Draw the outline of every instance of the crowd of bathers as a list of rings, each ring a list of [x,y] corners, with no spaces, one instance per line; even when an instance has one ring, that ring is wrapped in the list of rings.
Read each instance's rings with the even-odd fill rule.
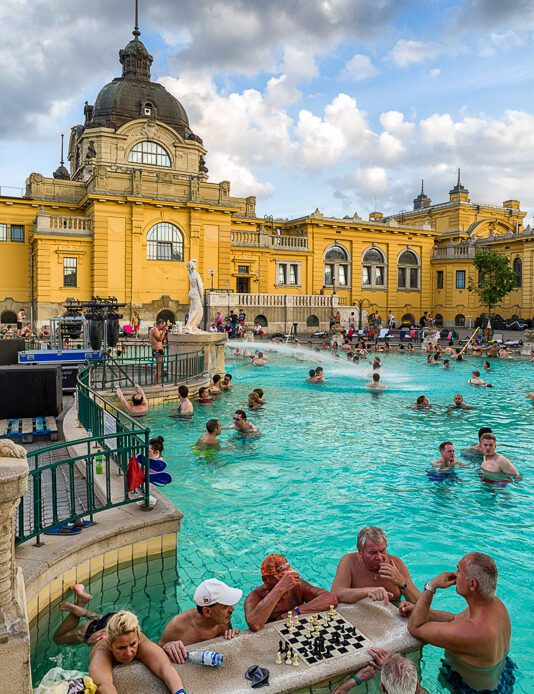
[[[330,589],[319,587],[305,580],[284,555],[272,553],[263,559],[259,568],[261,583],[248,594],[243,605],[246,623],[252,632],[260,632],[267,624],[280,620],[299,620],[300,616],[334,611],[341,603],[354,604],[366,599],[396,608],[400,617],[406,620],[409,632],[422,642],[445,648],[440,677],[451,686],[450,691],[475,692],[484,690],[510,692],[509,688],[498,689],[501,685],[512,686],[514,681],[514,666],[508,655],[511,627],[506,607],[496,596],[497,568],[492,558],[484,554],[473,552],[459,559],[455,570],[442,572],[418,588],[402,559],[388,552],[386,534],[380,527],[368,526],[359,530],[355,551],[345,554],[340,560]],[[54,639],[58,645],[88,644],[91,648],[89,673],[99,691],[116,692],[113,683],[113,666],[139,660],[163,681],[170,692],[184,694],[183,681],[173,664],[183,665],[202,643],[216,638],[235,639],[240,637],[240,631],[232,626],[232,615],[244,592],[214,577],[202,581],[192,593],[193,607],[172,616],[163,627],[157,644],[144,635],[135,614],[124,610],[103,614],[90,610],[89,604],[93,598],[80,583],[72,586],[76,601],[60,603],[59,609],[67,614],[55,632]],[[383,692],[390,694],[421,694],[427,691],[419,684],[416,665],[401,656],[374,646],[368,650],[369,661],[331,690],[337,694],[348,691],[375,676],[378,670]],[[432,610],[431,605],[439,592],[453,586],[466,603],[466,609],[458,614]],[[459,681],[463,689],[455,689]]]

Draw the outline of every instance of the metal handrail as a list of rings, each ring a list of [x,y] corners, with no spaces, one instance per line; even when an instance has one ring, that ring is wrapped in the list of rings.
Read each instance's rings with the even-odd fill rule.
[[[125,357],[111,357],[107,355],[101,360],[94,361],[91,371],[91,384],[94,389],[105,391],[138,383],[141,387],[159,384],[168,385],[179,385],[204,373],[205,363],[205,353],[203,348],[196,351],[173,355],[169,355],[167,351],[160,357],[150,356],[142,359]]]

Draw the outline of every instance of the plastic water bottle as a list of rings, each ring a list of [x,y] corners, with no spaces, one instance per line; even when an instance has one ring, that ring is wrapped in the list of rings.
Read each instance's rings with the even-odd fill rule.
[[[103,457],[102,459],[102,454],[98,454],[95,458],[96,464],[96,473],[98,474],[102,474],[103,472],[103,467],[102,463]]]
[[[222,665],[224,661],[224,657],[221,653],[204,650],[194,650],[188,652],[187,660],[194,664],[216,667],[218,667]]]

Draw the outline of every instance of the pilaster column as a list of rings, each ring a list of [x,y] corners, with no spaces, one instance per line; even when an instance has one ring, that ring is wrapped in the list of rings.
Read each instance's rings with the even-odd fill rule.
[[[15,513],[21,497],[26,493],[28,485],[28,465],[23,448],[3,439],[0,443],[0,672],[2,672],[2,691],[14,691],[29,694],[31,689],[29,628],[25,606],[25,594],[22,574],[15,561]]]

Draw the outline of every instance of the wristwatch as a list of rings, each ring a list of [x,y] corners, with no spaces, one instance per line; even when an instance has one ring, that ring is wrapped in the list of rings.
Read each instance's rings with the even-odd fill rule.
[[[436,589],[432,586],[430,582],[427,582],[424,586],[424,590],[431,592],[433,594],[435,593]]]

